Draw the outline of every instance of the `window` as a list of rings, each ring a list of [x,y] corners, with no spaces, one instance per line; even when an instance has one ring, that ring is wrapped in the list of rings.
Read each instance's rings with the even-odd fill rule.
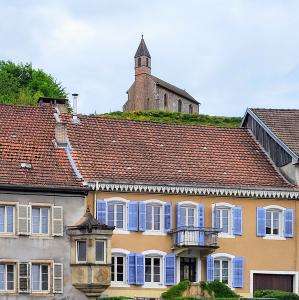
[[[146,230],[160,231],[161,229],[161,207],[160,205],[148,204],[146,206]]]
[[[77,262],[86,262],[87,260],[86,245],[87,247],[86,241],[77,241],[77,248],[76,246],[77,252]]]
[[[14,207],[12,206],[0,206],[0,233],[13,233],[14,231]]]
[[[142,66],[141,65],[141,57],[139,57],[138,60],[138,67]]]
[[[40,292],[49,291],[49,265],[43,264],[32,264],[32,291],[35,292]]]
[[[49,234],[49,208],[45,207],[40,208],[38,207],[32,207],[32,233],[35,234]]]
[[[231,208],[225,207],[216,207],[215,212],[215,220],[216,228],[221,228],[221,233],[225,233],[230,234],[231,232]]]
[[[167,108],[168,106],[168,97],[166,93],[164,95],[164,107]]]
[[[146,66],[149,67],[149,58],[146,58]]]
[[[96,262],[105,262],[105,241],[101,240],[96,240]]]
[[[125,208],[124,204],[118,203],[109,203],[108,206],[108,225],[113,226],[114,226],[119,229],[124,229],[125,219]]]
[[[180,207],[181,225],[182,226],[188,226],[195,227],[196,221],[196,211],[195,207],[181,206],[183,207]]]
[[[193,114],[193,107],[190,103],[189,108],[189,114]]]
[[[125,280],[124,273],[125,275],[125,263],[124,265],[125,260],[124,256],[118,255],[114,255],[112,256],[111,273],[111,281],[116,282],[124,282]]]
[[[281,211],[273,209],[274,210],[270,209],[266,211],[266,235],[281,235]]]
[[[178,112],[182,112],[182,101],[180,100],[178,100]]]
[[[145,282],[150,283],[160,283],[161,281],[161,258],[159,257],[145,257]]]
[[[230,270],[230,261],[226,258],[222,258],[224,259],[215,259],[214,262],[214,279],[226,284],[229,284]]]
[[[15,289],[15,265],[13,264],[0,264],[0,292],[7,291],[14,291]]]

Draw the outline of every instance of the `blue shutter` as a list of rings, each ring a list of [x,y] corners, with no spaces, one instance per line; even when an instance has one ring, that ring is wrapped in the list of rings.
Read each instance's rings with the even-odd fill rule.
[[[257,225],[256,223],[257,229],[257,233],[256,231],[257,236],[261,236],[262,237],[266,235],[266,210],[263,208],[257,207]]]
[[[236,235],[242,235],[242,208],[240,207],[235,207],[232,209],[233,221],[233,234]]]
[[[171,285],[175,285],[176,283],[176,255],[174,254],[169,254],[164,257],[164,285],[166,286]]]
[[[235,288],[243,288],[244,278],[244,258],[242,257],[235,257],[232,261],[233,268],[232,285]]]
[[[207,257],[207,281],[210,282],[214,280],[214,258],[210,255],[208,256]]]
[[[105,200],[97,200],[96,203],[96,216],[98,221],[102,224],[107,224],[106,214],[107,208],[107,204]]]
[[[200,204],[199,203],[197,207],[198,223],[198,227],[200,228],[204,228],[204,205]],[[202,230],[203,231],[199,231],[199,237],[198,244],[203,246],[205,242],[205,240],[204,231]]]
[[[145,203],[143,202],[139,202],[139,231],[145,231]]]
[[[138,202],[134,202],[132,200],[128,205],[128,230],[131,231],[138,231]]]
[[[172,207],[171,203],[166,203],[164,206],[164,230],[167,232],[171,230],[172,228]]]
[[[294,235],[294,209],[286,209],[284,212],[284,236],[288,238],[293,237]]]
[[[176,218],[177,216],[176,224],[176,228],[182,227],[181,226],[181,222],[180,209],[180,205],[181,204],[177,203],[176,208]]]
[[[145,272],[144,267],[144,255],[140,254],[136,254],[136,284],[139,285],[143,285],[144,283]]]
[[[127,255],[127,268],[128,274],[127,278],[128,284],[136,284],[136,254],[132,253]]]

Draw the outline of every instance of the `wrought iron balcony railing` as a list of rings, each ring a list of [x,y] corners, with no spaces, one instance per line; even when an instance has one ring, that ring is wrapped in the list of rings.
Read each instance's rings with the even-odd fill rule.
[[[221,230],[213,228],[193,227],[180,227],[171,231],[170,233],[173,239],[173,247],[186,247],[193,246],[217,248],[218,234]]]

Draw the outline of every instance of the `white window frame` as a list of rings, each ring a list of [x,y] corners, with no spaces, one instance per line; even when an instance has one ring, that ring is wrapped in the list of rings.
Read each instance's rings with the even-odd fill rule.
[[[227,285],[233,290],[235,289],[232,286],[232,262],[235,257],[236,256],[226,253],[216,253],[211,255],[214,259],[214,263],[216,259],[217,260],[227,260],[228,262],[228,283]],[[214,269],[214,266],[213,267]]]
[[[284,219],[283,219],[285,208],[280,206],[274,205],[268,205],[270,206],[262,207],[266,210],[266,214],[265,218],[266,218],[265,222],[267,222],[267,211],[278,211],[279,213],[279,234],[277,235],[269,234],[265,234],[265,237],[264,235],[263,239],[270,240],[286,240],[286,238],[284,236]],[[266,232],[266,229],[265,230]]]
[[[50,237],[51,235],[51,211],[52,205],[46,204],[45,204],[34,203],[30,204],[30,210],[31,218],[30,223],[31,221],[31,226],[30,230],[31,232],[31,236],[36,236],[41,237],[39,236],[46,237]],[[33,209],[38,209],[36,208],[40,209],[40,220],[39,229],[39,233],[34,233],[33,230]],[[42,233],[42,210],[43,208],[47,208],[48,210],[48,233]]]
[[[166,252],[158,250],[147,250],[141,253],[144,255],[144,269],[145,267],[145,259],[148,258],[160,258],[160,282],[144,282],[143,288],[164,288],[164,256],[168,255],[167,254]],[[153,272],[153,266],[151,266],[151,276],[152,278],[150,279],[153,279],[153,275],[152,270]]]
[[[106,217],[107,222],[108,220],[108,205],[111,204],[121,204],[124,206],[123,217],[123,228],[115,228],[113,232],[113,234],[130,234],[130,230],[129,232],[127,228],[128,210],[128,204],[130,201],[130,200],[120,197],[110,197],[112,198],[108,198],[102,199],[107,202]],[[95,206],[95,217],[96,215],[96,204]]]
[[[11,293],[15,293],[16,291],[16,281],[17,277],[16,274],[17,270],[16,266],[16,262],[0,261],[0,265],[1,264],[5,266],[5,288],[4,290],[0,290],[0,294],[3,293],[7,293],[7,294]],[[8,290],[7,287],[7,265],[13,265],[13,274],[14,286],[13,290]]]
[[[51,282],[50,281],[51,263],[35,262],[31,262],[31,268],[30,273],[31,271],[30,278],[30,289],[33,294],[38,294],[42,293],[46,294],[50,293]],[[33,290],[33,265],[38,265],[40,269],[40,277],[39,281],[40,285],[40,289],[38,290]],[[41,289],[42,285],[42,271],[41,273],[42,266],[47,266],[48,268],[48,290],[43,290]]]
[[[76,263],[79,264],[86,264],[87,262],[87,242],[88,242],[87,240],[79,239],[75,241],[76,243],[76,254],[75,252],[76,258]],[[86,248],[86,260],[84,261],[79,261],[78,258],[78,242],[85,242]]]
[[[103,239],[96,239],[95,242],[95,263],[98,264],[106,264],[106,249],[107,241]],[[96,246],[97,242],[102,242],[104,244],[103,249],[104,249],[103,260],[101,261],[97,261],[96,258]],[[87,252],[86,253],[87,255]]]
[[[111,279],[111,287],[131,287],[129,286],[131,285],[127,284],[127,255],[131,252],[125,249],[119,248],[112,248],[111,253],[112,251],[112,256],[120,256],[124,258],[124,271],[123,269],[124,275],[124,279],[122,282],[118,281],[112,281]],[[112,262],[111,263],[112,265]]]
[[[0,236],[11,236],[16,234],[16,203],[1,203],[0,207],[4,207],[4,232],[0,232]],[[13,231],[11,232],[7,232],[7,207],[12,207],[13,209]]]
[[[164,232],[164,216],[165,212],[164,211],[166,202],[161,201],[161,200],[154,199],[151,199],[144,201],[145,207],[145,230],[143,233],[143,235],[162,235],[164,236],[168,234]],[[153,230],[155,229],[147,230],[146,227],[146,207],[147,205],[160,206],[160,230]],[[152,229],[154,224],[153,219],[153,208],[152,211]]]
[[[179,206],[180,208],[183,207],[188,209],[189,208],[195,209],[194,210],[194,225],[192,226],[197,227],[198,221],[198,208],[197,210],[198,205],[197,203],[190,201],[181,201],[183,202],[179,202]],[[188,211],[186,211],[186,220],[187,222],[188,212]],[[188,225],[183,225],[186,226],[188,227]]]
[[[230,210],[228,216],[228,223],[229,231],[228,233],[220,232],[218,233],[218,237],[221,238],[235,238],[235,236],[233,233],[233,208],[236,206],[229,203],[223,202],[220,202],[212,204],[212,223],[214,227],[215,221],[215,210],[219,208],[220,209],[228,209]]]

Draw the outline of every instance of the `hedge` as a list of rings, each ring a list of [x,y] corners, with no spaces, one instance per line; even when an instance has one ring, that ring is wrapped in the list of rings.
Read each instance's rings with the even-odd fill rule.
[[[286,292],[277,290],[258,290],[254,292],[254,297],[257,298],[274,298],[278,300],[299,300],[299,296],[296,294],[290,292]]]

